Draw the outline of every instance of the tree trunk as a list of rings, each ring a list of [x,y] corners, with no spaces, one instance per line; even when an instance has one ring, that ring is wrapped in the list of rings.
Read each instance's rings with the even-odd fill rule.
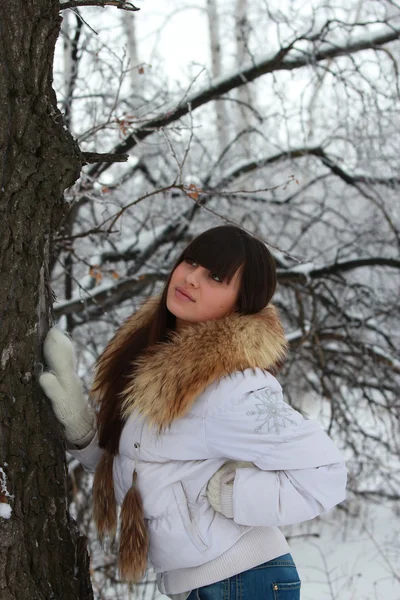
[[[219,21],[219,17],[217,5],[217,0],[207,0],[208,29],[209,31],[211,58],[212,79],[218,79],[222,74],[222,56],[220,40]],[[219,152],[222,153],[226,147],[228,142],[228,122],[224,100],[217,100],[215,104]]]
[[[134,13],[122,11],[120,16],[122,25],[127,41],[127,48],[130,65],[129,64],[132,95],[135,100],[134,105],[137,104],[136,94],[141,88],[139,81],[138,64],[139,66],[138,49],[136,30],[136,19]]]
[[[236,25],[235,29],[236,41],[236,56],[238,68],[243,68],[246,62],[249,63],[251,58],[248,51],[249,33],[249,27],[247,15],[248,7],[247,0],[236,0],[236,8],[235,13]],[[237,108],[237,115],[236,128],[238,133],[247,129],[251,126],[249,116],[250,107],[256,103],[255,91],[253,86],[252,93],[252,97],[250,97],[250,91],[249,86],[240,86],[237,91],[237,97],[239,101]],[[249,139],[246,135],[241,142],[241,146],[247,156],[251,156],[252,152],[251,144]]]
[[[51,297],[48,282],[48,267],[52,234],[57,228],[64,211],[63,191],[78,178],[82,162],[79,148],[63,125],[52,86],[53,54],[61,22],[58,0],[2,0],[0,7],[0,240],[1,247],[0,262],[1,285],[0,310],[1,369],[0,374],[0,502],[8,502],[12,510],[9,520],[0,516],[0,596],[2,600],[93,599],[89,576],[88,559],[85,544],[68,512],[66,500],[66,470],[61,432],[50,407],[38,386],[36,377],[43,339],[49,326]],[[2,471],[7,475],[7,486]]]

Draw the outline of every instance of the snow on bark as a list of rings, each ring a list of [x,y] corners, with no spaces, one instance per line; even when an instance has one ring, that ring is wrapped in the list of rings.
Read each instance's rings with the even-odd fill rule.
[[[12,513],[12,509],[8,502],[7,498],[12,497],[7,488],[7,477],[4,469],[0,466],[0,518],[10,519]]]
[[[10,519],[12,512],[10,505],[2,502],[0,502],[0,517],[6,519]]]

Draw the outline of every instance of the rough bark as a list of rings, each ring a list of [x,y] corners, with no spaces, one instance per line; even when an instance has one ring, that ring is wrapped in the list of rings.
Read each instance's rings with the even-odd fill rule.
[[[48,282],[48,270],[51,239],[65,210],[62,192],[79,177],[82,158],[78,147],[64,126],[52,86],[52,75],[54,47],[60,29],[59,3],[55,0],[2,0],[0,7],[0,241],[1,248],[0,261],[1,284],[0,311],[1,368],[0,375],[0,465],[7,474],[12,512],[10,520],[0,518],[0,596],[2,600],[92,599],[85,543],[69,515],[66,500],[66,471],[61,432],[49,405],[38,388],[36,377],[43,339],[49,325],[51,300]]]

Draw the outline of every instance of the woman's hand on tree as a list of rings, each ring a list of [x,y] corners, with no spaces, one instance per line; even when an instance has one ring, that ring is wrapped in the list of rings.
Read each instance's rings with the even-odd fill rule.
[[[51,402],[53,410],[59,422],[63,425],[67,441],[74,445],[83,447],[89,443],[95,434],[95,414],[93,408],[87,404],[83,392],[82,384],[76,374],[76,360],[72,342],[66,335],[56,328],[51,328],[46,337],[43,350],[46,364],[49,370],[43,373],[39,379],[40,386]]]

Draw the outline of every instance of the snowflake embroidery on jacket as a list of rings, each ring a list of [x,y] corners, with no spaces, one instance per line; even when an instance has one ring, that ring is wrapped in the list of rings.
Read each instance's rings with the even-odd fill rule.
[[[296,421],[291,418],[293,410],[281,399],[281,393],[277,391],[273,391],[268,387],[250,393],[251,397],[258,401],[256,404],[256,410],[247,412],[247,415],[256,415],[256,421],[263,421],[254,431],[258,434],[266,424],[268,432],[274,431],[275,434],[280,434],[282,428],[286,428],[288,424],[297,426]]]

